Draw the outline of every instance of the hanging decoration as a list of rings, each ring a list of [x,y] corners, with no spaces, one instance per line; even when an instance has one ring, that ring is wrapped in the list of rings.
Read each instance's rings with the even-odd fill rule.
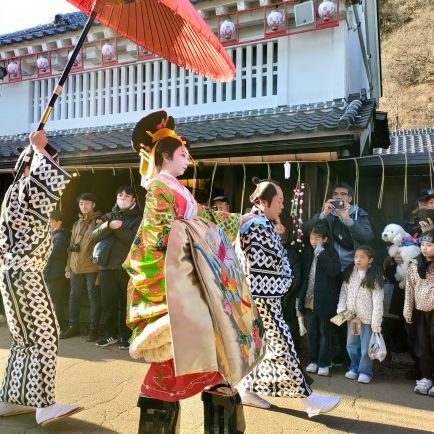
[[[208,208],[211,208],[211,203],[213,191],[214,180],[217,168],[218,163],[216,162],[215,162],[212,174],[211,181],[209,197],[208,204]]]
[[[280,10],[276,9],[274,9],[268,14],[267,19],[267,23],[273,32],[278,31],[280,26],[284,23],[284,15]]]
[[[220,27],[220,34],[224,39],[229,40],[234,39],[236,28],[235,24],[232,21],[228,20],[224,20]]]
[[[101,53],[103,57],[104,61],[111,61],[114,59],[115,55],[115,50],[113,46],[109,43],[105,43],[102,47],[101,49]]]
[[[7,68],[7,72],[13,77],[16,77],[19,73],[20,72],[20,68],[18,64],[16,62],[12,61],[8,64]]]
[[[73,67],[77,67],[81,65],[81,55],[82,54],[78,53],[73,63]],[[70,58],[73,52],[74,51],[70,51],[70,53],[68,55],[68,62]]]
[[[44,73],[46,73],[49,67],[49,61],[46,57],[42,56],[37,58],[36,64],[39,71],[39,72]]]
[[[433,162],[431,153],[430,149],[428,149],[429,165],[430,187],[430,189],[433,189]]]
[[[337,10],[336,6],[334,2],[330,0],[323,0],[318,9],[318,13],[322,20],[325,21],[330,21],[335,15],[337,11]]]
[[[288,161],[286,161],[284,165],[284,167],[285,179],[289,179],[291,175],[291,163]]]
[[[301,164],[297,163],[298,175],[296,186],[293,190],[293,197],[291,200],[291,208],[290,213],[292,220],[293,231],[291,245],[296,245],[300,253],[305,246],[303,240],[303,236],[304,236],[302,228],[303,220],[303,214],[304,194],[305,186],[304,182],[301,182],[301,172],[300,165]]]
[[[326,162],[327,175],[326,184],[323,201],[323,207],[327,200],[329,187],[330,185],[330,174],[331,176],[330,170],[330,166],[328,162]]]
[[[196,190],[197,186],[197,164],[194,164],[193,167],[194,172],[193,175],[193,183],[192,194],[195,199]]]
[[[246,168],[245,164],[242,164],[243,170],[243,183],[242,192],[241,203],[240,214],[243,214],[244,206],[244,198],[246,183]]]
[[[381,155],[378,155],[379,158],[381,163],[382,169],[382,176],[381,180],[380,191],[377,206],[378,209],[381,209],[382,205],[383,196],[384,188],[385,172],[385,168],[383,159]]]

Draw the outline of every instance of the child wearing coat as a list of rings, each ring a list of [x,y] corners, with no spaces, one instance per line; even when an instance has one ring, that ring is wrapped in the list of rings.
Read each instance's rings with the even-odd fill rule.
[[[332,244],[327,243],[331,236],[327,225],[319,223],[313,227],[310,236],[310,243],[312,247],[304,258],[303,265],[303,280],[299,298],[299,310],[304,313],[307,326],[308,358],[309,362],[305,371],[328,377],[331,363],[331,327],[330,318],[335,314],[339,296],[338,276],[340,272],[340,262],[339,257]]]
[[[383,315],[383,303],[384,295],[382,269],[374,263],[374,251],[371,246],[363,245],[357,248],[355,252],[354,263],[346,270],[344,280],[341,289],[337,311],[339,313],[349,310],[355,312],[355,318],[349,321],[347,327],[347,351],[350,358],[350,369],[346,372],[345,377],[352,380],[357,379],[359,383],[369,384],[372,379],[373,373],[373,363],[368,354],[370,338],[373,332],[381,332],[381,327]]]
[[[434,378],[434,268],[433,264],[434,258],[434,229],[423,234],[419,239],[421,246],[421,255],[411,263],[407,274],[405,292],[405,298],[403,316],[408,324],[412,324],[415,319],[412,312],[416,311],[417,335],[418,346],[420,349],[420,367],[422,379],[417,381],[413,392],[434,397],[433,376]]]

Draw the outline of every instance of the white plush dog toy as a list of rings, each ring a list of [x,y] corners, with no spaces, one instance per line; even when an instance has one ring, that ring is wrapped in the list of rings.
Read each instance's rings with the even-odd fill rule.
[[[392,243],[388,250],[389,256],[393,257],[399,254],[403,260],[402,264],[397,265],[396,273],[394,277],[399,283],[400,288],[405,288],[405,280],[407,271],[411,260],[420,254],[420,248],[416,245],[416,240],[399,225],[395,224],[389,224],[384,229],[382,235],[383,241]]]

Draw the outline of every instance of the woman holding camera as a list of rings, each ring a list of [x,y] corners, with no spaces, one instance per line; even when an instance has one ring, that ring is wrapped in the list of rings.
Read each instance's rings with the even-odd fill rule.
[[[74,223],[71,236],[71,243],[68,249],[69,253],[65,273],[66,278],[70,279],[69,320],[69,328],[60,334],[60,339],[65,339],[79,335],[79,329],[80,301],[82,290],[87,290],[90,307],[90,329],[87,341],[92,342],[96,341],[98,336],[98,330],[101,308],[101,297],[99,288],[95,287],[98,273],[98,265],[93,262],[92,256],[95,243],[92,239],[92,233],[98,223],[101,215],[100,211],[96,210],[96,197],[91,193],[82,193],[77,200],[80,211],[80,218]]]

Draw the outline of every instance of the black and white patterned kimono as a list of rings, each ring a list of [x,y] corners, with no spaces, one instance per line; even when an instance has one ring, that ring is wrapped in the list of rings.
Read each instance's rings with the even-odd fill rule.
[[[64,189],[69,181],[69,175],[61,169],[55,161],[35,151],[28,178],[24,176],[7,190],[2,206],[0,220],[0,287],[9,329],[12,336],[12,341],[0,393],[0,401],[36,407],[45,407],[55,403],[55,383],[58,340],[58,326],[51,300],[44,282],[42,273],[51,250],[51,237],[49,227],[49,217],[59,201]]]
[[[259,209],[253,207],[253,212],[258,215],[243,225],[238,236],[236,250],[241,262],[254,299],[264,324],[267,344],[265,358],[239,383],[239,388],[267,396],[308,397],[312,392],[302,370],[294,345],[289,328],[282,316],[281,298],[289,289],[292,279],[291,270],[286,251],[273,225]]]

